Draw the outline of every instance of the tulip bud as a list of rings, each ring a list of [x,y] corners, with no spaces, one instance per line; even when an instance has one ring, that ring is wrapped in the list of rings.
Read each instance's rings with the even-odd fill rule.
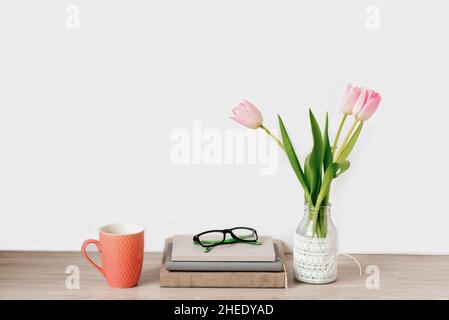
[[[366,101],[367,95],[367,89],[363,88],[361,88],[361,91],[359,96],[353,107],[352,113],[354,116],[358,116],[357,115],[363,107]]]
[[[380,103],[381,99],[381,97],[379,93],[373,91],[373,92],[367,100],[364,106],[357,116],[357,119],[361,121],[365,121],[367,120],[374,114],[378,107]]]
[[[354,87],[350,84],[348,84],[344,95],[342,101],[341,106],[340,108],[343,113],[347,114],[351,114],[353,109],[354,105],[359,97],[361,92],[360,88],[356,87]]]
[[[248,101],[244,100],[237,107],[232,110],[234,116],[230,117],[235,121],[249,128],[253,129],[257,129],[262,125],[263,119],[262,115],[258,108]]]
[[[361,121],[365,121],[369,119],[373,115],[380,103],[381,99],[380,94],[372,90],[368,89],[361,89],[361,93],[354,106],[353,110],[353,114],[357,119]]]

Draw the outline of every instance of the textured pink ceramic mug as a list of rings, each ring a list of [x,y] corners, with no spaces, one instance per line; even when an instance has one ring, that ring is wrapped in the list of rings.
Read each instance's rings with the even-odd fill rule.
[[[96,240],[90,239],[85,241],[82,246],[82,252],[84,257],[105,277],[107,282],[111,287],[122,288],[127,288],[136,286],[139,280],[142,270],[144,250],[144,227],[133,224],[111,224],[100,228],[100,240]],[[87,246],[92,243],[95,244],[101,255],[102,267],[98,266],[88,255],[86,251]]]

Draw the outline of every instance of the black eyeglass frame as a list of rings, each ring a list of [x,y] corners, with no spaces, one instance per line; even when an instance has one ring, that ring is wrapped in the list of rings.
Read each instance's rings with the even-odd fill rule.
[[[258,235],[256,230],[252,228],[246,227],[235,227],[230,229],[216,230],[209,230],[198,234],[193,237],[193,241],[196,242],[205,248],[208,248],[216,246],[223,244],[226,240],[226,234],[230,234],[233,239],[238,241],[240,242],[253,243],[258,241]],[[223,234],[223,238],[221,241],[218,238],[216,241],[220,241],[216,243],[208,245],[201,242],[200,239],[201,236],[208,233],[221,233]],[[242,239],[235,235],[236,234],[232,231],[237,229],[243,229],[248,230],[253,232],[255,236],[255,239],[250,240],[244,239]]]

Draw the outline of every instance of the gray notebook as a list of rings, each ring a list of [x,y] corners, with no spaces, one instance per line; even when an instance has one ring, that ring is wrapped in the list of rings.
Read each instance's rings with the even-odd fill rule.
[[[274,248],[276,256],[275,261],[268,262],[266,261],[258,261],[254,262],[248,261],[238,261],[236,262],[228,261],[172,261],[172,252],[173,244],[169,243],[167,247],[167,254],[166,267],[168,271],[228,271],[263,272],[279,272],[283,270],[280,258],[278,245],[274,244]]]
[[[192,235],[175,235],[172,241],[173,245],[172,254],[172,260],[177,262],[180,261],[202,261],[227,262],[231,261],[240,262],[246,261],[247,262],[275,262],[275,253],[272,238],[269,236],[258,236],[262,244],[256,245],[237,243],[216,246],[213,250],[208,253],[204,253],[204,248],[196,245],[192,245]]]

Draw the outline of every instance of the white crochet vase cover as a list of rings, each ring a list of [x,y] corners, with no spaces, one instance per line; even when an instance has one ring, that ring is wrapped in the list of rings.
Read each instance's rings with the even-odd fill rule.
[[[294,266],[295,276],[297,280],[308,283],[322,284],[331,282],[335,280],[337,276],[336,251],[337,252],[336,243],[326,238],[314,238],[306,237],[295,233],[294,260]]]

